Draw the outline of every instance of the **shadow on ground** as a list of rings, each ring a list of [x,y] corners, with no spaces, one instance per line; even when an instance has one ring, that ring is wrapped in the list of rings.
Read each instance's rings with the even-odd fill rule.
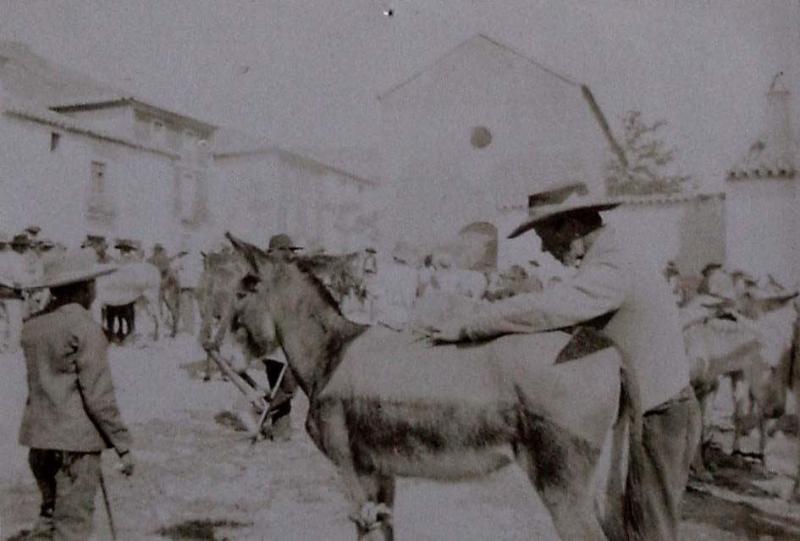
[[[251,526],[253,523],[243,523],[235,521],[219,520],[212,521],[207,520],[190,520],[175,525],[160,529],[156,533],[161,536],[166,537],[174,541],[214,541],[219,538],[214,536],[217,528],[233,529]],[[226,536],[221,539],[228,539]]]
[[[714,476],[713,482],[688,487],[683,505],[683,518],[688,521],[710,525],[749,540],[757,541],[766,537],[775,540],[800,540],[800,520],[778,514],[768,512],[746,501],[720,497],[704,489],[703,486],[713,486],[747,498],[761,498],[774,501],[776,496],[753,483],[774,478],[774,474],[765,474],[759,462],[739,459],[727,455],[718,448],[712,447],[705,452],[706,462]]]

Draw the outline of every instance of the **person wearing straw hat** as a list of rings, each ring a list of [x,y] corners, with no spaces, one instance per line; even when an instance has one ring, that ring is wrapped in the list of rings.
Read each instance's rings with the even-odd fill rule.
[[[281,234],[273,235],[270,239],[268,245],[267,253],[287,261],[293,259],[294,253],[303,249],[302,247],[295,245],[291,238],[288,234],[283,233]]]
[[[19,444],[29,448],[29,463],[42,497],[39,520],[28,539],[85,540],[91,535],[95,496],[102,481],[100,453],[106,448],[113,447],[121,460],[123,474],[130,475],[134,469],[130,452],[131,436],[119,413],[107,359],[107,341],[102,328],[91,318],[89,307],[95,298],[95,278],[114,272],[115,266],[96,263],[94,254],[87,250],[52,255],[45,260],[41,279],[26,286],[31,289],[48,288],[53,296],[44,311],[28,320],[22,328],[22,343],[27,371],[28,395],[19,432]]]
[[[636,498],[642,520],[621,520],[623,513],[619,507],[609,509],[603,525],[611,538],[645,539],[649,541],[677,539],[682,496],[688,479],[690,465],[699,443],[701,418],[698,404],[690,386],[689,373],[677,307],[655,259],[641,253],[627,254],[612,227],[604,224],[600,213],[615,208],[618,202],[592,197],[583,183],[574,183],[555,187],[529,197],[529,218],[508,236],[513,239],[532,229],[540,236],[542,248],[564,264],[577,267],[575,274],[541,291],[518,295],[476,309],[474,313],[443,322],[438,329],[431,329],[433,343],[445,343],[480,340],[511,333],[532,333],[559,330],[575,331],[586,326],[601,329],[620,349],[630,367],[629,373],[641,391],[640,400],[643,413],[642,446],[634,450],[642,459],[641,486],[631,486],[630,475],[625,492],[641,488],[641,498]],[[620,504],[623,484],[620,477],[612,475],[611,494],[618,494],[612,501]],[[620,530],[624,526],[628,538]]]

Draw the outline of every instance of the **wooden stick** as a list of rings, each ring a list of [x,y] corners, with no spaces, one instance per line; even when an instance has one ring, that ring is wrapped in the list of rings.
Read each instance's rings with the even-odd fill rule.
[[[215,351],[211,350],[207,352],[209,356],[219,367],[222,371],[245,397],[257,408],[261,411],[265,411],[267,407],[267,403],[264,398],[263,393],[259,393],[259,389],[255,389],[244,380],[225,360],[221,359]]]

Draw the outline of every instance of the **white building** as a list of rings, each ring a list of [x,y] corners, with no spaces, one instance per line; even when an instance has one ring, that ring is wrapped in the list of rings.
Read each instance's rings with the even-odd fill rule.
[[[728,264],[731,269],[743,269],[759,278],[771,274],[786,286],[795,286],[800,278],[800,250],[797,181],[797,142],[794,137],[792,122],[793,115],[790,91],[783,85],[780,75],[775,77],[767,94],[765,128],[761,137],[751,145],[746,155],[727,173],[726,184],[728,221],[727,240]]]
[[[75,247],[88,234],[137,239],[148,247],[159,241],[171,250],[207,248],[209,240],[221,240],[225,230],[243,232],[255,242],[266,243],[271,234],[287,232],[309,247],[341,252],[373,244],[375,213],[368,208],[377,183],[328,165],[138,99],[47,62],[20,44],[0,42],[0,173],[4,196],[0,203],[1,231],[10,235],[36,223],[42,228],[42,235]]]
[[[223,130],[218,134],[213,157],[220,180],[213,195],[220,219],[232,229],[259,243],[265,244],[271,235],[282,232],[288,233],[296,243],[312,251],[323,249],[331,253],[342,253],[364,248],[377,242],[377,209],[378,183],[316,160],[230,130]]]
[[[383,116],[383,150],[386,167],[385,210],[382,219],[385,243],[403,239],[413,244],[447,241],[466,223],[483,220],[492,221],[502,208],[515,205],[546,184],[580,180],[600,190],[605,162],[619,148],[597,103],[588,88],[481,34],[462,43],[431,66],[384,93],[380,98]]]

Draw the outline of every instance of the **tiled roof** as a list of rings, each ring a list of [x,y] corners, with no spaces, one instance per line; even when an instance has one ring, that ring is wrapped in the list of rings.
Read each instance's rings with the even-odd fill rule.
[[[732,180],[737,180],[767,178],[794,178],[797,173],[792,155],[786,153],[785,144],[778,145],[769,138],[765,140],[759,140],[752,144],[746,156],[733,168],[728,172],[727,179]],[[796,141],[793,146],[797,148]]]
[[[105,101],[121,97],[122,93],[110,85],[96,81],[85,75],[51,63],[42,57],[34,53],[25,45],[21,43],[0,40],[0,80],[6,94],[49,106],[54,104],[93,101]]]
[[[152,146],[144,145],[129,138],[95,127],[90,127],[73,118],[49,110],[33,101],[27,102],[5,96],[1,112],[5,114],[25,119],[73,133],[125,146],[147,152],[158,154],[171,159],[179,159],[178,155],[170,151]]]
[[[378,186],[378,181],[360,176],[335,166],[295,152],[278,147],[269,141],[234,130],[221,127],[215,134],[213,155],[215,159],[220,160],[263,154],[274,154],[291,161],[301,167],[316,169],[332,172],[366,186]]]

